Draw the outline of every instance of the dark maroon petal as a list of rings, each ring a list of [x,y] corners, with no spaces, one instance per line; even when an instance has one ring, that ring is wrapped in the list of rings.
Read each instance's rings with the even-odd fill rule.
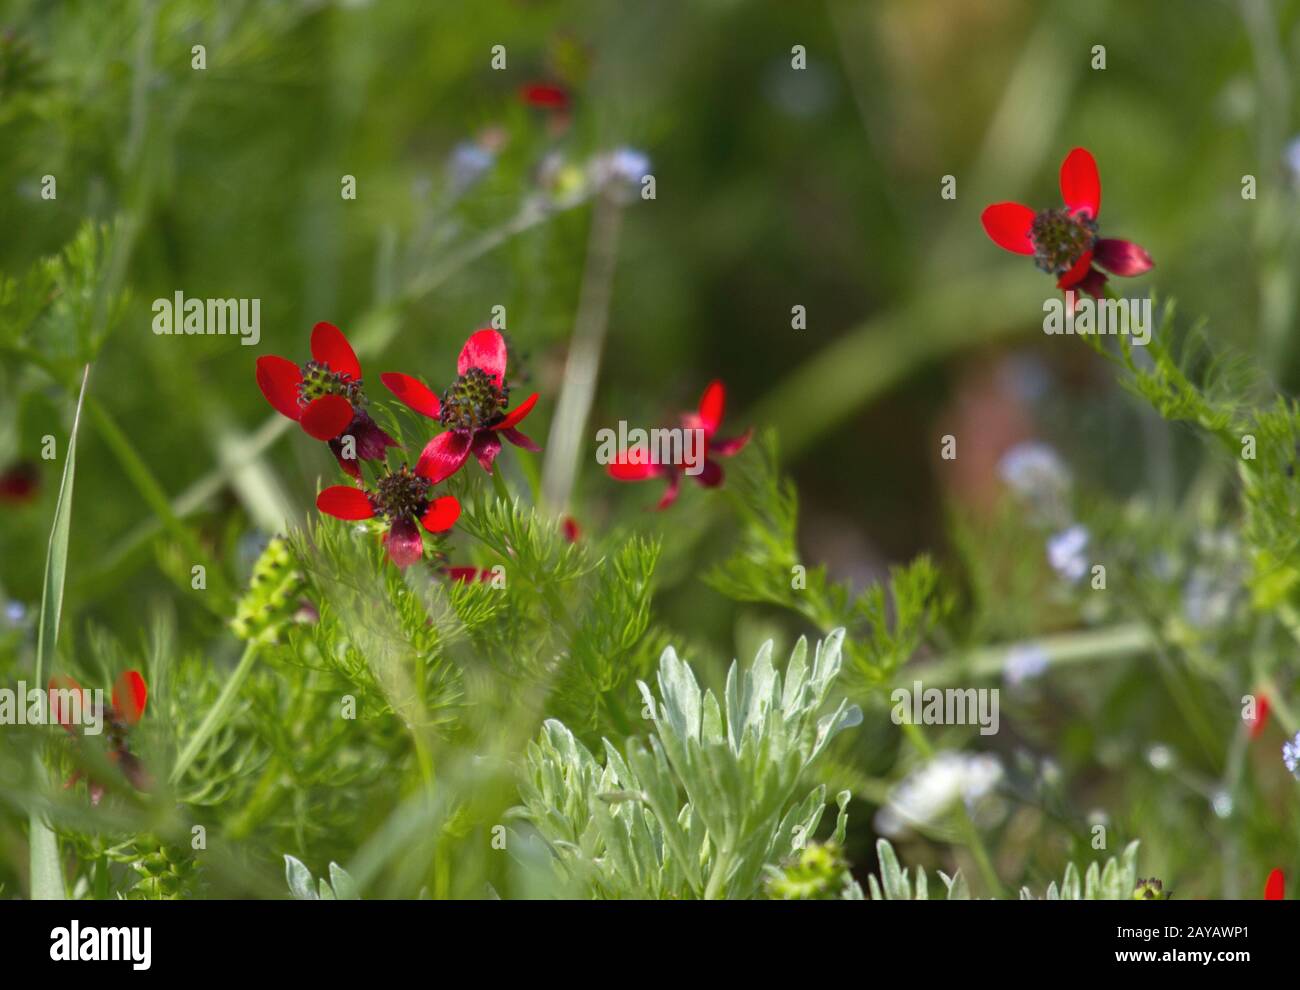
[[[539,452],[541,449],[536,443],[527,436],[514,428],[508,428],[500,431],[500,434],[511,443],[516,446],[531,452]]]
[[[387,448],[398,446],[397,441],[380,428],[365,411],[357,411],[344,434],[353,436],[355,441],[357,458],[361,460],[383,460]]]
[[[464,375],[469,369],[477,367],[485,373],[500,388],[503,384],[507,361],[507,350],[504,338],[497,330],[488,328],[478,330],[468,338],[458,358],[458,373]]]
[[[33,499],[39,487],[40,477],[39,470],[33,462],[21,461],[0,472],[0,502],[22,503]]]
[[[723,468],[714,460],[706,460],[700,474],[694,476],[697,483],[705,487],[715,487],[721,484],[724,478]]]
[[[739,436],[732,438],[713,440],[709,446],[710,452],[720,456],[729,457],[739,453],[749,442],[753,434],[752,427]]]
[[[1094,258],[1098,265],[1116,275],[1124,277],[1132,277],[1143,274],[1154,266],[1154,262],[1146,251],[1135,243],[1119,239],[1100,239],[1095,243]]]
[[[469,456],[472,438],[470,433],[463,431],[448,431],[434,437],[424,448],[417,464],[416,473],[436,483],[448,478],[458,470]]]
[[[422,559],[424,546],[420,530],[412,519],[399,519],[393,523],[384,539],[384,543],[390,558],[397,566],[403,568],[411,565]]]
[[[361,481],[361,474],[358,460],[354,458],[344,458],[343,453],[343,445],[341,437],[328,441],[328,445],[342,470],[357,481]]]
[[[481,430],[475,434],[471,448],[474,455],[485,471],[491,473],[494,461],[501,449],[501,442],[496,433],[490,430]]]
[[[1107,277],[1096,268],[1092,268],[1079,282],[1075,288],[1081,289],[1098,300],[1103,299]],[[1076,306],[1079,297],[1076,291]]]

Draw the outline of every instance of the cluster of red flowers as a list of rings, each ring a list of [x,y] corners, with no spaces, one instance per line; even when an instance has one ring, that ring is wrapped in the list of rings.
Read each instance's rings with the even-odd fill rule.
[[[345,520],[381,519],[385,524],[384,544],[391,560],[401,568],[421,560],[425,549],[420,527],[434,534],[449,531],[461,513],[459,501],[452,495],[434,496],[434,486],[452,476],[473,454],[484,469],[491,472],[503,438],[532,452],[540,449],[516,428],[538,401],[535,393],[514,410],[506,411],[509,389],[505,379],[508,352],[504,338],[495,329],[482,329],[471,335],[460,353],[456,378],[440,398],[418,379],[401,373],[381,374],[381,381],[404,404],[447,428],[427,443],[413,472],[406,464],[394,471],[387,464],[387,449],[399,445],[369,417],[360,364],[342,331],[329,323],[318,323],[311,334],[311,359],[301,366],[276,355],[257,360],[257,383],[270,404],[283,415],[299,423],[307,434],[328,444],[342,468],[356,484],[328,486],[316,499],[321,512]],[[376,477],[368,486],[363,481],[359,461],[378,461]]]

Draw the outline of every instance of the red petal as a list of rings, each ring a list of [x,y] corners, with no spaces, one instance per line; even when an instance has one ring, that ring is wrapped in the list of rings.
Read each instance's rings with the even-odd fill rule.
[[[500,431],[503,437],[514,445],[523,449],[533,452],[538,452],[542,449],[527,436],[515,429],[510,428]]]
[[[562,530],[565,537],[569,542],[578,542],[581,538],[581,530],[579,525],[573,517],[569,516],[565,516],[562,520]]]
[[[300,421],[303,430],[317,440],[328,441],[340,435],[352,423],[353,413],[351,404],[342,395],[325,395],[313,400],[303,409]]]
[[[620,481],[641,481],[660,474],[660,466],[655,464],[645,447],[633,447],[621,455],[614,461],[607,465],[607,471],[610,476]]]
[[[458,360],[458,373],[463,375],[471,368],[477,367],[490,377],[498,387],[502,387],[507,363],[507,350],[504,338],[498,331],[489,328],[479,330],[470,336],[463,347]]]
[[[422,559],[424,547],[422,536],[413,521],[406,519],[400,519],[393,523],[383,541],[391,560],[399,567],[407,567]]]
[[[676,500],[678,496],[680,488],[680,474],[674,471],[669,476],[668,485],[663,495],[655,508],[660,511],[664,510],[671,506]]]
[[[432,500],[420,521],[426,530],[432,533],[444,532],[452,527],[461,513],[461,506],[458,500],[453,496],[444,496]]]
[[[111,697],[113,708],[130,724],[136,724],[144,714],[147,702],[147,686],[141,674],[135,670],[129,670],[118,677],[113,687]]]
[[[361,481],[361,474],[358,461],[354,458],[344,458],[342,452],[342,441],[337,439],[331,440],[328,444],[340,467],[344,472],[359,482]]]
[[[1284,898],[1284,875],[1280,869],[1275,868],[1270,873],[1267,879],[1264,896],[1265,900],[1280,900]]]
[[[415,411],[430,418],[437,419],[440,415],[440,399],[428,387],[413,377],[399,373],[383,373],[380,377],[384,385],[402,402]]]
[[[520,98],[529,105],[545,109],[559,110],[567,108],[569,101],[568,91],[560,85],[542,82],[533,82],[520,87]]]
[[[490,571],[470,566],[444,567],[442,572],[453,580],[467,583],[482,580],[487,580],[490,576]]]
[[[447,431],[431,439],[422,452],[417,464],[416,473],[436,483],[442,481],[456,472],[462,466],[469,455],[471,444],[471,434],[461,431]]]
[[[1090,152],[1083,148],[1074,148],[1063,162],[1060,173],[1060,188],[1065,203],[1072,213],[1085,212],[1095,219],[1099,213],[1101,191],[1099,175],[1096,163]]]
[[[72,711],[63,711],[55,692],[60,691],[81,691],[81,687],[75,679],[67,675],[54,675],[48,681],[47,688],[49,695],[50,711],[51,717],[67,730],[72,731]]]
[[[1154,266],[1154,262],[1145,250],[1132,242],[1118,239],[1099,239],[1095,246],[1095,259],[1101,267],[1118,276],[1131,277],[1143,274]]]
[[[1260,695],[1257,700],[1255,718],[1249,724],[1249,737],[1253,740],[1261,734],[1266,726],[1270,710],[1269,702],[1266,696]]]
[[[706,438],[711,438],[720,425],[724,414],[725,404],[725,388],[722,382],[715,380],[708,385],[703,394],[699,405],[698,412],[701,426],[705,430]]]
[[[1019,254],[1032,255],[1035,250],[1029,234],[1036,213],[1027,206],[1010,202],[991,205],[984,210],[981,216],[982,223],[989,237],[1002,248]]]
[[[334,372],[348,376],[353,379],[361,379],[361,367],[352,348],[344,335],[336,326],[320,321],[313,329],[311,339],[311,351],[315,360],[325,364]]]
[[[301,382],[301,368],[284,357],[270,355],[258,358],[256,364],[256,377],[257,383],[267,400],[276,410],[286,417],[296,421],[300,420],[301,408],[299,401],[299,386]]]
[[[347,520],[362,520],[372,518],[375,514],[369,498],[362,489],[347,485],[335,485],[321,491],[316,502],[319,511],[336,518]]]
[[[717,455],[728,457],[733,456],[743,450],[752,437],[753,433],[752,427],[737,437],[712,441],[709,445],[710,452]]]
[[[511,428],[523,420],[532,410],[538,399],[538,394],[534,392],[531,396],[513,410],[506,414],[503,420],[493,426],[493,430],[503,430]]]
[[[1058,278],[1057,287],[1064,290],[1072,287],[1084,279],[1090,269],[1093,256],[1092,251],[1086,251],[1074,264],[1073,266]]]

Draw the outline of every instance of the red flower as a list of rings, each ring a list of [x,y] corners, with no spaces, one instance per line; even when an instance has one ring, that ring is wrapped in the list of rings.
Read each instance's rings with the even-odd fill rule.
[[[563,517],[561,522],[563,535],[568,542],[575,543],[581,539],[582,535],[580,526],[572,516],[567,515]]]
[[[441,533],[450,529],[460,514],[461,506],[454,496],[431,497],[432,482],[411,472],[404,464],[398,473],[390,471],[369,491],[347,485],[337,485],[324,489],[317,498],[317,507],[323,513],[345,520],[361,520],[379,517],[388,523],[384,544],[391,560],[399,567],[408,567],[422,558],[425,544],[416,522],[432,533]]]
[[[128,729],[141,721],[147,704],[148,690],[143,677],[137,670],[129,670],[120,675],[115,682],[111,694],[111,704],[103,713],[110,761],[118,765],[126,778],[138,791],[151,789],[153,781],[143,765],[128,749]],[[74,678],[66,675],[54,675],[47,684],[51,715],[71,736],[76,734],[73,721],[75,712],[70,699],[64,692],[74,691],[79,693],[83,690]],[[104,785],[90,779],[89,784],[92,805],[98,805],[105,791]],[[83,775],[78,769],[64,782],[65,789],[74,786]]]
[[[723,418],[725,403],[725,388],[722,382],[714,380],[705,388],[697,411],[683,413],[681,419],[684,429],[703,431],[706,454],[701,472],[694,476],[697,482],[706,487],[715,487],[723,482],[724,471],[717,462],[708,458],[707,454],[729,457],[739,453],[749,441],[753,432],[751,428],[735,438],[719,439],[715,436]],[[657,463],[656,452],[639,447],[627,452],[606,468],[610,476],[621,481],[639,481],[663,476],[667,479],[667,489],[655,509],[663,510],[676,500],[685,465],[679,464]]]
[[[0,471],[0,502],[20,504],[30,502],[35,496],[39,488],[40,474],[35,464],[29,461],[19,461]]]
[[[515,428],[531,411],[538,398],[536,392],[514,409],[507,412],[509,389],[504,379],[507,362],[507,350],[504,338],[495,329],[480,329],[469,337],[458,356],[458,379],[439,397],[417,379],[401,373],[385,373],[380,376],[384,384],[403,403],[418,413],[441,422],[448,430],[433,438],[425,447],[417,464],[416,473],[436,483],[450,477],[463,465],[472,452],[486,472],[491,472],[503,437],[518,447],[534,452],[540,449],[534,442]]]
[[[1267,697],[1261,694],[1257,699],[1255,718],[1248,722],[1248,733],[1251,740],[1258,738],[1266,726],[1270,711],[1270,707]]]
[[[492,580],[493,572],[486,568],[481,569],[471,566],[450,566],[442,569],[443,573],[454,581],[465,583],[486,582]]]
[[[521,86],[519,92],[520,99],[526,104],[541,109],[551,111],[564,111],[568,109],[570,104],[570,96],[568,90],[560,84],[543,81],[532,81]]]
[[[1270,873],[1267,879],[1265,889],[1264,898],[1268,900],[1282,900],[1284,897],[1284,875],[1280,869],[1275,868]]]
[[[1097,223],[1101,194],[1099,175],[1094,157],[1085,148],[1074,148],[1061,166],[1060,183],[1065,209],[1036,212],[1029,207],[1014,203],[998,203],[985,208],[981,218],[988,236],[1001,247],[1014,253],[1034,256],[1036,267],[1058,277],[1057,287],[1063,290],[1079,288],[1100,300],[1107,277],[1097,266],[1115,275],[1129,277],[1140,275],[1153,267],[1153,261],[1144,249],[1129,241],[1097,238]]]
[[[335,325],[322,322],[313,327],[310,345],[313,359],[300,366],[280,356],[263,356],[257,360],[256,380],[268,402],[281,414],[299,423],[303,430],[314,438],[328,443],[341,468],[353,478],[360,479],[358,460],[383,460],[387,446],[397,446],[396,441],[376,425],[366,412],[361,367],[347,339]],[[343,436],[351,436],[355,443],[355,459],[343,457]]]

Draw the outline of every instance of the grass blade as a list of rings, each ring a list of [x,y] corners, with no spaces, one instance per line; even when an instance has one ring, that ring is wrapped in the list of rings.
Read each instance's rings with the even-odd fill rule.
[[[38,633],[35,682],[38,689],[45,683],[47,660],[52,658],[56,645],[63,601],[71,518],[71,506],[75,468],[76,441],[90,369],[88,364],[84,371],[75,414],[67,445],[64,467],[49,542],[44,576]],[[32,808],[29,821],[31,899],[64,899],[66,894],[56,837],[39,809]],[[47,783],[46,770],[38,755],[36,765],[38,784]]]

